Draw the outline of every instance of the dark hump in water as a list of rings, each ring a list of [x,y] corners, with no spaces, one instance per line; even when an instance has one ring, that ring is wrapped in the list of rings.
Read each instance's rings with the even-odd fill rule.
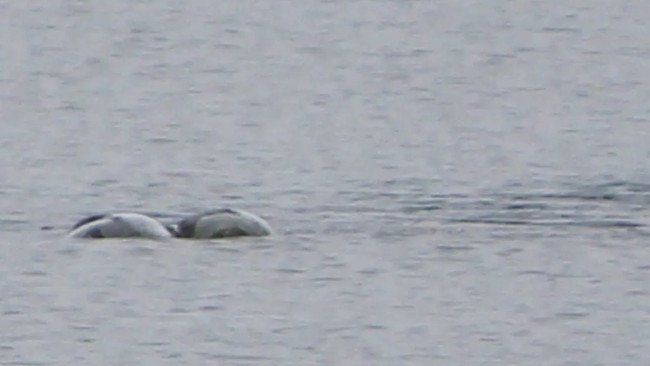
[[[177,224],[177,236],[183,238],[190,238],[194,237],[195,229],[197,224],[204,216],[209,215],[220,213],[226,213],[237,214],[237,211],[230,209],[216,209],[212,210],[190,216],[183,219]],[[223,236],[217,236],[220,237],[224,237],[229,235],[225,235]]]
[[[89,223],[95,221],[99,220],[107,216],[105,215],[107,214],[95,214],[97,215],[92,215],[85,218],[84,218],[76,223],[72,228],[72,230]]]

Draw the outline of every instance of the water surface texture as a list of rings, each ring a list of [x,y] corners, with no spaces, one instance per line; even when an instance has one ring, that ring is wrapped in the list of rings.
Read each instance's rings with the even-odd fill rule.
[[[650,83],[649,2],[562,1],[230,1],[125,1],[0,1],[0,363],[6,365],[645,365],[650,362]],[[244,208],[270,221],[276,236],[234,240],[157,242],[133,240],[72,241],[64,238],[67,229],[84,215],[114,210],[179,214],[220,207]]]

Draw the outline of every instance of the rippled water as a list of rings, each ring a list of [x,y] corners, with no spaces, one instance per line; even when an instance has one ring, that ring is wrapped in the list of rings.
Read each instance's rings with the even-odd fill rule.
[[[342,365],[346,364],[579,365],[648,364],[650,351],[650,173],[649,169],[650,72],[647,16],[650,3],[457,1],[136,1],[0,1],[0,104],[0,279],[0,362],[11,365],[107,364]],[[87,214],[112,210],[180,213],[225,206],[247,209],[267,219],[278,233],[268,238],[166,243],[130,240],[72,241],[62,238],[69,226]]]

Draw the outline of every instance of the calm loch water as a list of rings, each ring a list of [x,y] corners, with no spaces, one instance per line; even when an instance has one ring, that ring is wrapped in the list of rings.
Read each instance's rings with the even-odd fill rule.
[[[0,314],[0,362],[4,365],[202,365],[646,365],[650,360],[650,106],[650,71],[647,15],[650,3],[467,1],[131,1],[42,1],[0,1]],[[266,218],[278,233],[272,237],[205,242],[177,241],[167,243],[133,240],[72,241],[64,238],[66,230],[84,215],[111,210],[182,213],[217,207],[243,208]]]

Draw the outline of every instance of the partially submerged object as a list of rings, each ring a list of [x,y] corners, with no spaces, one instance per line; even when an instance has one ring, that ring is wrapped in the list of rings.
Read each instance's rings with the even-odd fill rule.
[[[174,235],[181,238],[189,238],[202,239],[219,238],[243,236],[263,236],[270,235],[272,231],[268,223],[264,220],[246,211],[230,209],[221,209],[219,210],[209,211],[184,218],[176,224]]]
[[[79,221],[68,234],[69,237],[82,238],[126,238],[137,237],[153,239],[164,239],[172,237],[172,233],[160,222],[146,215],[135,213],[110,213],[90,216]]]
[[[167,239],[173,237],[195,239],[206,239],[245,236],[263,236],[270,235],[272,231],[268,223],[261,218],[243,210],[227,209],[218,209],[183,217],[176,221],[164,223],[148,215],[128,212],[91,215],[81,220],[74,225],[68,236],[76,238],[130,238]]]

